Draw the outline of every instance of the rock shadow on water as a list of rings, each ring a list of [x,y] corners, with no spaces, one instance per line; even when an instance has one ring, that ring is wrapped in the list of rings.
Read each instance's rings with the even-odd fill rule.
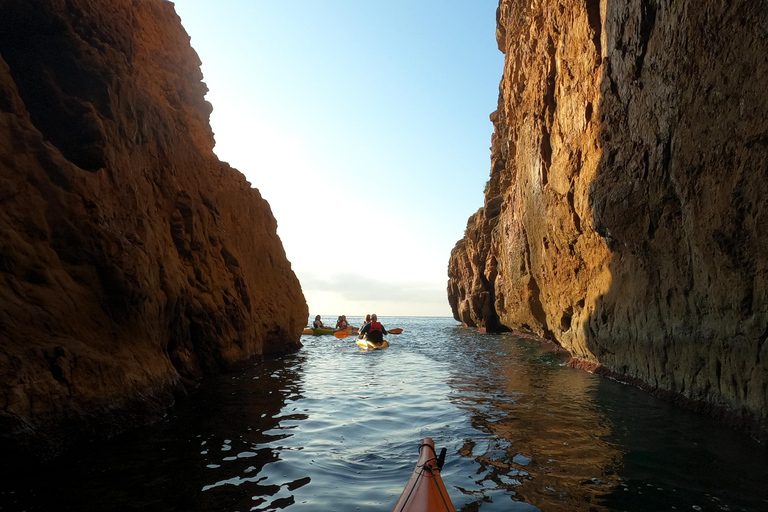
[[[258,366],[239,372],[220,375],[209,379],[178,404],[162,422],[127,433],[109,441],[90,445],[30,470],[3,475],[0,491],[0,504],[3,511],[47,511],[51,510],[92,511],[118,510],[167,511],[275,510],[293,504],[292,492],[310,482],[306,475],[287,475],[284,480],[275,480],[274,475],[262,476],[264,467],[280,462],[283,449],[281,440],[292,436],[290,423],[301,422],[306,416],[300,411],[291,412],[289,403],[301,396],[300,357],[293,356],[294,365],[286,364],[286,360],[268,360]]]
[[[620,485],[603,497],[602,503],[610,510],[676,509],[761,511],[768,507],[768,489],[764,486],[768,475],[768,447],[762,446],[736,431],[728,432],[719,421],[673,406],[631,386],[618,386],[609,381],[601,381],[596,392],[602,409],[614,425],[609,439],[623,447],[624,452],[618,472],[621,478]]]

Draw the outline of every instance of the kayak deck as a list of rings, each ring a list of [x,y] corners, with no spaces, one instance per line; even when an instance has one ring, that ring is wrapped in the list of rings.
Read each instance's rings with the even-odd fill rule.
[[[419,448],[419,458],[416,466],[405,488],[399,498],[392,512],[456,512],[440,475],[444,454],[443,452],[439,458],[435,451],[433,439],[426,437]]]
[[[380,349],[384,348],[389,347],[389,343],[385,340],[380,343],[375,343],[371,341],[364,337],[358,337],[356,341],[357,345],[368,350]]]

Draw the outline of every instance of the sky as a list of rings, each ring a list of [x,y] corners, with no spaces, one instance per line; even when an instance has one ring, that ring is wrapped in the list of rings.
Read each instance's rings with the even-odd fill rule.
[[[210,121],[215,135],[217,156],[239,170],[270,204],[286,254],[302,286],[311,316],[322,314],[327,324],[339,315],[420,316],[452,316],[447,299],[447,268],[451,250],[463,236],[468,218],[483,205],[483,190],[490,173],[491,113],[496,107],[504,59],[495,42],[495,12],[499,0],[216,0],[175,0],[176,10],[202,62],[202,70],[209,92],[205,98],[214,106]]]

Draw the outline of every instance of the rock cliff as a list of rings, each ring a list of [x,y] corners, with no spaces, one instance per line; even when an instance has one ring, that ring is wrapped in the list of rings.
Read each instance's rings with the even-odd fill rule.
[[[200,63],[171,3],[159,0],[5,0],[0,3],[0,381],[0,451],[51,453],[70,443],[109,435],[160,416],[173,401],[174,392],[201,376],[263,355],[296,350],[308,313],[302,291],[283,250],[269,206],[239,172],[216,159]]]
[[[639,385],[654,393],[718,414],[746,426],[758,437],[768,439],[768,236],[768,96],[764,92],[768,68],[768,4],[749,0],[686,2],[663,0],[600,1],[596,0],[500,1],[496,40],[506,57],[497,110],[490,116],[494,125],[490,179],[484,206],[469,220],[465,238],[457,243],[450,257],[448,295],[456,319],[493,331],[517,329],[557,341],[573,355],[575,363]]]

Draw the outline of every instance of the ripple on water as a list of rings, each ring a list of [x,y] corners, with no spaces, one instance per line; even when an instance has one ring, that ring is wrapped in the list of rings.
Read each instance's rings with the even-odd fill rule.
[[[18,474],[1,479],[0,502],[3,511],[18,510],[260,511],[290,509],[353,511],[390,510],[412,471],[420,439],[428,435],[449,452],[442,475],[458,511],[512,511],[705,510],[768,510],[766,450],[715,423],[664,404],[633,388],[562,366],[564,356],[547,352],[537,342],[508,335],[482,335],[448,319],[402,318],[384,319],[387,326],[405,328],[403,335],[390,336],[391,348],[365,353],[352,342],[329,337],[305,337],[303,350],[235,374],[209,379],[190,397],[176,406],[162,423],[70,455],[35,471],[34,476]]]

